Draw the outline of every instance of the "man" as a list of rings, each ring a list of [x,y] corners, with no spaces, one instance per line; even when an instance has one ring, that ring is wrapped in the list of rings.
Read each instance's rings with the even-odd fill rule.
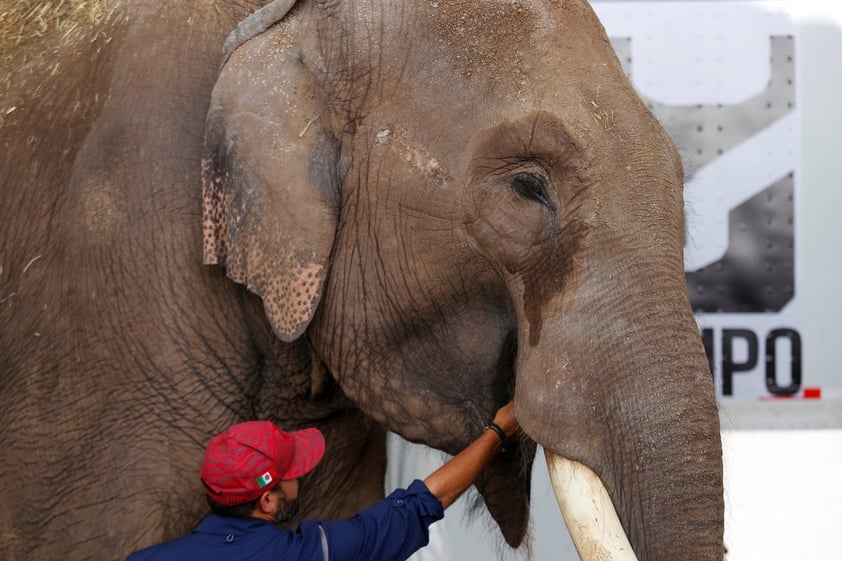
[[[422,481],[416,480],[406,489],[398,489],[383,500],[347,520],[323,522],[303,522],[296,531],[281,530],[275,523],[290,520],[296,514],[300,478],[316,467],[325,452],[324,436],[315,428],[286,433],[267,420],[241,423],[214,437],[208,445],[200,473],[208,494],[208,501],[214,513],[204,520],[192,534],[135,552],[126,561],[304,560],[321,561],[403,560],[428,543],[430,524],[444,517],[444,512],[473,482],[518,428],[511,403],[498,410],[494,420],[474,442]]]

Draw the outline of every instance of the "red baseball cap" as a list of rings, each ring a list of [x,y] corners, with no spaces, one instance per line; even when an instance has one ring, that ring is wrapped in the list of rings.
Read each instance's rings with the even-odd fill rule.
[[[236,424],[212,438],[207,448],[200,473],[210,498],[224,505],[236,505],[256,500],[267,489],[275,485],[278,481],[296,479],[310,472],[322,459],[325,448],[324,436],[318,429],[312,428],[286,433],[269,421],[253,421]]]

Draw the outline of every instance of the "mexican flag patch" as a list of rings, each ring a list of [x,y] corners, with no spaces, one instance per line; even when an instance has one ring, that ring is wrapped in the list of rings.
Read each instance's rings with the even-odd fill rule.
[[[257,478],[257,482],[260,488],[263,488],[272,483],[273,479],[272,475],[268,472],[267,472]]]

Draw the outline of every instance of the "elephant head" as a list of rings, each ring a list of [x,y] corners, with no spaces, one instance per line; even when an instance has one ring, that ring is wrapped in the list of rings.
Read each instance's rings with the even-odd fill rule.
[[[476,436],[498,407],[512,397],[524,432],[545,449],[560,502],[577,495],[576,474],[583,473],[607,511],[598,515],[564,503],[562,508],[581,556],[586,559],[623,558],[582,521],[615,517],[617,549],[646,560],[722,559],[723,493],[718,418],[707,362],[687,297],[683,271],[683,178],[680,160],[670,139],[635,94],[590,6],[583,0],[517,2],[302,2],[280,21],[231,51],[216,83],[207,122],[204,173],[205,263],[225,265],[229,277],[260,296],[276,335],[287,342],[306,336],[325,369],[367,415],[407,438],[454,454]],[[510,545],[520,544],[528,525],[530,468],[535,446],[525,443],[490,466],[476,485]]]

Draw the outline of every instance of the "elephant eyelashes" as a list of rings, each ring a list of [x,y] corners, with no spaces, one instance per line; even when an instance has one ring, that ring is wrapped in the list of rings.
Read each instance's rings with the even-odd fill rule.
[[[552,209],[548,194],[547,193],[546,178],[536,173],[524,172],[513,176],[511,180],[511,187],[518,195],[542,204]]]

